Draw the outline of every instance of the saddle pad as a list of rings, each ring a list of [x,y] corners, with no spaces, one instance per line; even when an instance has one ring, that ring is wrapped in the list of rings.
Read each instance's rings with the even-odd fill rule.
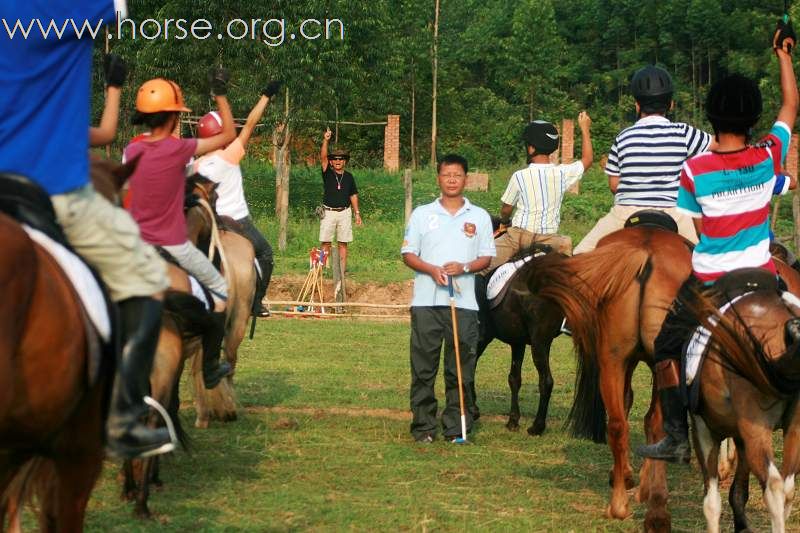
[[[31,239],[48,252],[56,261],[70,280],[78,295],[89,318],[104,342],[108,343],[111,338],[111,323],[103,293],[95,278],[83,260],[68,250],[62,245],[40,231],[24,224],[23,227]]]
[[[190,285],[191,285],[192,295],[202,302],[205,308],[209,311],[213,310],[213,304],[209,300],[207,294],[202,285],[193,275],[189,275]]]
[[[517,271],[522,266],[533,258],[544,254],[538,253],[533,255],[527,256],[517,261],[504,263],[495,270],[490,279],[487,285],[487,298],[490,302],[499,296],[503,289]]]
[[[696,376],[698,370],[703,357],[708,347],[708,342],[710,338],[710,332],[705,326],[699,326],[694,332],[686,346],[685,353],[686,357],[685,362],[686,382],[687,386],[691,384]],[[724,314],[732,305],[745,296],[752,293],[753,291],[740,295],[724,305],[719,310],[719,314]],[[709,322],[715,326],[717,322],[716,317],[710,317]]]

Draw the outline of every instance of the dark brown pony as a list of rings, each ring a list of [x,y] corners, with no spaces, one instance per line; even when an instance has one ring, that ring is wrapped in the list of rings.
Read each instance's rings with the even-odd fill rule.
[[[653,343],[668,309],[682,283],[690,275],[691,245],[679,235],[659,229],[639,226],[618,231],[603,239],[595,251],[567,258],[551,254],[540,259],[528,276],[530,290],[555,303],[562,309],[573,332],[573,340],[579,353],[576,397],[571,416],[576,432],[584,434],[597,434],[605,431],[607,414],[607,434],[614,461],[610,479],[612,493],[607,515],[621,520],[630,516],[628,489],[634,487],[633,472],[629,456],[629,427],[627,416],[632,400],[631,377],[638,363],[643,361],[652,368]],[[666,509],[667,492],[664,462],[645,460],[640,473],[640,485],[636,494],[638,501],[649,502],[644,529],[657,531],[670,529],[670,516]],[[654,385],[650,405],[644,423],[647,442],[654,442],[662,437],[662,416]]]
[[[509,286],[499,303],[493,308],[489,310],[485,297],[479,294],[481,326],[481,333],[477,349],[477,355],[479,359],[493,339],[497,339],[511,346],[512,353],[511,364],[508,376],[508,382],[511,392],[511,405],[509,417],[506,427],[510,430],[518,430],[520,417],[519,394],[522,383],[522,369],[527,345],[531,347],[532,357],[539,376],[539,402],[535,418],[527,432],[531,435],[540,435],[545,431],[547,413],[554,383],[549,362],[550,350],[553,339],[559,335],[563,317],[559,308],[551,302],[531,293],[527,285],[527,277],[518,273],[509,282]],[[514,259],[521,259],[536,253],[537,249],[518,254]],[[477,398],[474,390],[473,397]]]
[[[235,232],[220,226],[220,220],[202,205],[196,205],[186,212],[187,226],[190,240],[202,249],[206,248],[211,239],[214,225],[218,225],[219,237],[222,250],[218,250],[217,255],[224,254],[227,260],[222,261],[221,271],[226,280],[228,287],[226,330],[224,349],[225,358],[235,370],[238,358],[238,349],[245,335],[252,308],[256,282],[255,255],[253,247],[249,240]],[[201,358],[196,357],[192,369],[197,415],[195,426],[201,428],[207,428],[211,419],[230,421],[237,419],[237,408],[232,375],[222,380],[218,386],[212,390],[205,389],[202,378]],[[214,210],[216,184],[199,175],[186,186],[190,191]]]
[[[701,319],[712,335],[709,349],[699,375],[700,405],[698,413],[693,416],[695,450],[705,478],[704,512],[709,532],[719,531],[721,504],[717,466],[720,442],[729,436],[734,439],[739,457],[735,479],[729,494],[736,532],[750,528],[745,514],[750,472],[754,474],[761,485],[765,505],[770,515],[773,532],[784,532],[791,509],[795,490],[795,474],[800,468],[800,412],[797,407],[800,382],[800,300],[791,295],[781,296],[775,289],[765,289],[738,298],[722,317],[713,304],[721,299],[699,295],[692,311]],[[779,470],[776,465],[772,444],[772,433],[779,428],[783,429],[783,464]]]
[[[81,531],[88,499],[101,470],[103,461],[106,408],[114,373],[112,361],[103,360],[97,380],[91,384],[87,371],[90,347],[99,342],[87,321],[86,315],[70,281],[50,255],[33,242],[15,220],[0,213],[0,232],[3,252],[0,256],[0,283],[4,288],[0,304],[0,529],[4,528],[6,516],[14,525],[18,519],[19,507],[29,495],[35,494],[39,501],[40,529],[44,531]],[[58,319],[54,320],[53,309],[58,310]],[[130,172],[133,167],[129,166],[123,171]]]

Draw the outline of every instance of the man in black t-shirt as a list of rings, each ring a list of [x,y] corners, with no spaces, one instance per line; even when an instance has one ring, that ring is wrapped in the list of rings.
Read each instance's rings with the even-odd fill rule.
[[[353,175],[344,169],[350,156],[347,151],[340,149],[334,149],[329,154],[328,145],[332,132],[328,128],[324,134],[320,154],[324,192],[323,197],[324,216],[321,221],[319,238],[322,247],[326,254],[330,254],[331,244],[335,236],[337,242],[342,272],[346,272],[347,244],[353,240],[352,225],[352,214],[355,213],[355,221],[358,226],[362,226],[362,220],[360,215],[357,188]]]

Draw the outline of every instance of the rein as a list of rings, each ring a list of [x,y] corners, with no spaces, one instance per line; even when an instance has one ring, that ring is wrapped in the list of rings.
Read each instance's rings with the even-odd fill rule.
[[[198,198],[198,203],[206,212],[209,216],[211,224],[211,234],[208,255],[209,260],[213,262],[216,250],[218,249],[223,270],[226,272],[230,272],[228,261],[221,242],[215,213],[206,198]]]

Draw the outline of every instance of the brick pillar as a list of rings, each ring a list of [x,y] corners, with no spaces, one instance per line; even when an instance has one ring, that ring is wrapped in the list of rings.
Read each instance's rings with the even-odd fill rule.
[[[385,128],[384,153],[384,167],[387,171],[394,172],[399,171],[400,165],[400,115],[388,115],[387,120],[387,124]]]
[[[562,125],[561,139],[562,153],[561,163],[568,164],[574,162],[574,121],[571,119],[564,119]],[[567,192],[574,194],[579,194],[580,190],[580,182],[576,182],[573,186],[569,188]]]
[[[786,162],[786,169],[792,176],[797,177],[798,171],[798,135],[794,134],[791,138],[791,142],[789,150],[787,155]]]

